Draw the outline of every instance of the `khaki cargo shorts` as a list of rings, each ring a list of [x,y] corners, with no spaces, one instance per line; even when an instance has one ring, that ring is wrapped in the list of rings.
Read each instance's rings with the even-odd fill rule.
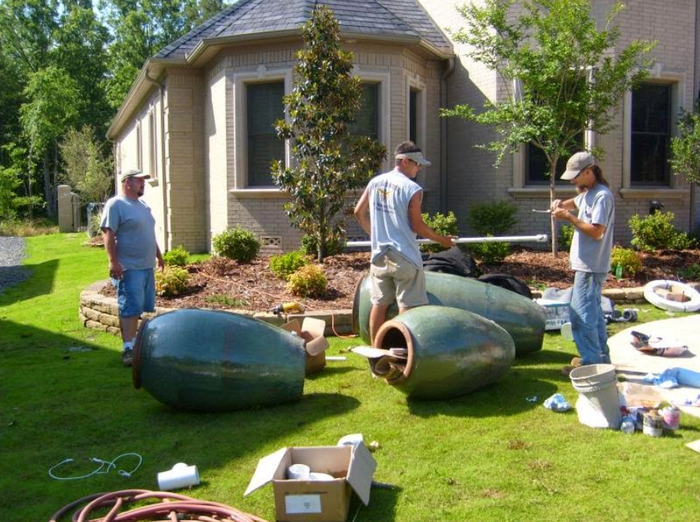
[[[370,294],[372,303],[378,305],[390,305],[395,299],[400,308],[409,308],[428,304],[424,272],[411,263],[402,255],[390,249],[371,264],[370,271],[372,285]]]

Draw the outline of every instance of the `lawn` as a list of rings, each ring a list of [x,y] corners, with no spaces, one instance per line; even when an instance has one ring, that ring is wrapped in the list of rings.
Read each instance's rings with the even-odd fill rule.
[[[104,251],[82,247],[83,234],[60,234],[27,238],[29,257],[24,261],[34,274],[29,280],[0,294],[0,440],[3,446],[0,479],[0,521],[45,521],[62,506],[91,493],[135,488],[156,489],[156,474],[180,462],[198,465],[203,484],[184,493],[194,497],[226,503],[269,520],[274,520],[273,498],[269,486],[246,498],[242,496],[259,458],[284,446],[333,445],[344,434],[363,433],[366,441],[379,443],[373,454],[378,464],[375,480],[396,485],[393,490],[374,489],[368,508],[353,499],[349,522],[483,521],[517,521],[698,520],[700,511],[700,456],[683,446],[700,437],[700,420],[683,415],[680,430],[661,438],[588,428],[578,423],[575,412],[554,413],[541,406],[544,399],[559,391],[573,404],[577,395],[559,370],[575,353],[574,345],[555,334],[547,334],[543,351],[517,360],[510,374],[497,384],[453,401],[413,402],[368,373],[365,362],[343,350],[359,342],[352,339],[331,339],[330,355],[347,355],[347,361],[330,362],[326,370],[306,381],[304,398],[298,403],[256,410],[214,414],[185,413],[169,410],[144,391],[133,389],[130,371],[120,366],[118,338],[82,328],[78,320],[78,295],[83,288],[107,274]],[[49,477],[48,468],[69,457],[75,460],[58,471],[77,476],[95,469],[90,457],[110,460],[125,452],[137,452],[144,458],[141,468],[128,478],[114,472],[74,481],[58,481]],[[664,312],[642,305],[642,321],[669,318]],[[123,469],[131,469],[133,461],[124,461]],[[615,325],[612,332],[627,325]]]

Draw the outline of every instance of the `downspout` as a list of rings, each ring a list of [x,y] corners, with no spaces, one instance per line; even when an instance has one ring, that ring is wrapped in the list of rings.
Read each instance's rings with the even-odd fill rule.
[[[162,169],[161,173],[162,183],[162,201],[164,221],[163,223],[164,235],[163,253],[170,250],[169,237],[169,210],[167,206],[167,187],[165,149],[164,100],[165,85],[160,81],[149,77],[149,70],[147,69],[144,78],[147,81],[158,87],[159,91],[159,115],[160,125],[159,140],[161,161]]]
[[[694,102],[700,98],[700,86],[698,83],[700,79],[700,68],[698,61],[700,58],[700,38],[698,34],[700,30],[700,0],[696,0],[695,21],[695,41],[694,56],[693,93],[696,98],[693,101],[693,107],[694,111],[699,106]],[[695,224],[700,220],[699,211],[696,209],[697,183],[690,183],[690,201],[689,224],[689,231],[692,232],[695,230]]]
[[[447,214],[447,185],[448,181],[447,168],[448,152],[447,141],[448,133],[447,126],[448,122],[447,118],[440,118],[440,137],[441,141],[440,148],[440,213]],[[440,104],[441,108],[446,108],[448,103],[447,90],[447,78],[454,72],[455,66],[455,58],[451,56],[448,60],[448,66],[441,76],[440,87]]]

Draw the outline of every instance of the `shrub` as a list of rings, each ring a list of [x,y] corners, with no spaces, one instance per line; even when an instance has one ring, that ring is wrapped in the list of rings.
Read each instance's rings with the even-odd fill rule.
[[[454,213],[451,211],[446,215],[438,212],[432,216],[428,213],[423,213],[422,216],[424,222],[439,234],[444,235],[458,235],[458,228],[457,219]],[[425,253],[433,253],[447,250],[443,246],[437,243],[420,244],[420,250]]]
[[[469,211],[468,221],[472,229],[480,236],[486,236],[490,235],[497,236],[506,234],[517,222],[516,218],[517,208],[513,203],[502,200],[480,203],[472,205]]]
[[[332,256],[337,255],[343,252],[345,248],[345,240],[341,237],[330,234],[326,243],[325,256]],[[300,250],[303,254],[311,256],[317,256],[318,250],[318,241],[315,235],[306,234],[302,237]]]
[[[302,267],[290,276],[288,280],[287,288],[292,294],[303,297],[320,297],[325,295],[327,286],[327,279],[322,269],[319,265],[308,265]]]
[[[279,255],[275,255],[270,258],[270,269],[275,276],[286,281],[295,272],[300,268],[309,264],[309,260],[303,252],[299,251],[295,251]]]
[[[684,269],[679,270],[678,275],[680,278],[686,281],[700,281],[700,266],[698,263],[694,263],[688,267]]]
[[[181,245],[165,253],[163,256],[164,261],[167,266],[178,266],[183,267],[187,265],[189,257],[189,252]]]
[[[643,266],[638,254],[634,250],[617,246],[614,246],[612,250],[611,259],[611,264],[613,273],[618,265],[621,265],[622,269],[622,277],[634,278],[637,274],[642,272]]]
[[[495,242],[491,243],[486,242],[482,243],[476,243],[470,246],[470,250],[473,256],[480,262],[487,265],[497,264],[503,262],[510,253],[510,244],[503,242]],[[489,233],[486,237],[492,237]]]
[[[656,212],[643,218],[636,214],[629,219],[628,224],[632,232],[633,236],[631,243],[637,250],[651,252],[657,250],[671,249],[684,250],[690,248],[696,245],[696,241],[686,233],[677,230],[672,223],[675,215],[671,212]]]
[[[156,287],[156,291],[159,296],[170,297],[181,294],[186,288],[189,277],[189,273],[185,269],[174,266],[170,266],[161,271],[156,272],[155,283]]]
[[[562,250],[566,251],[570,250],[573,237],[575,229],[573,225],[562,225],[559,230],[558,240],[559,248]]]
[[[214,251],[217,255],[238,261],[240,263],[248,263],[256,258],[261,247],[261,243],[253,233],[238,226],[234,228],[230,228],[223,232],[214,236],[212,240]]]

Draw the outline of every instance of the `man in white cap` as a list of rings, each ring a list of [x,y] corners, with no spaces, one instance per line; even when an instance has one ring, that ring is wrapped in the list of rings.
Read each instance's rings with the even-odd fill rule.
[[[123,345],[122,352],[122,363],[126,366],[132,366],[133,352],[139,318],[143,312],[153,312],[155,307],[155,289],[154,270],[156,258],[161,271],[164,267],[164,261],[156,241],[154,226],[155,220],[150,209],[140,198],[144,194],[145,180],[150,176],[138,170],[130,170],[120,175],[121,194],[113,197],[106,202],[102,217],[101,226],[104,236],[104,243],[109,262],[109,274],[116,288]]]
[[[578,152],[569,159],[561,179],[568,180],[575,185],[578,193],[576,197],[565,201],[555,200],[550,207],[555,218],[567,221],[575,228],[570,251],[570,266],[575,272],[570,312],[573,337],[581,357],[573,359],[571,365],[563,367],[562,373],[566,375],[577,366],[600,363],[610,363],[605,317],[601,305],[602,287],[609,271],[613,237],[615,207],[614,198],[599,166],[595,165],[595,158],[588,152]],[[576,216],[569,210],[579,210]]]
[[[396,300],[400,314],[412,307],[428,304],[421,254],[416,239],[416,234],[439,243],[446,248],[452,247],[454,237],[439,235],[423,221],[421,211],[422,188],[414,181],[422,166],[431,165],[413,141],[405,141],[395,149],[395,169],[372,179],[355,207],[354,213],[359,223],[371,239],[371,260],[370,275],[372,282],[371,297],[372,307],[369,320],[370,335],[373,344],[378,330],[385,321],[388,307]]]

